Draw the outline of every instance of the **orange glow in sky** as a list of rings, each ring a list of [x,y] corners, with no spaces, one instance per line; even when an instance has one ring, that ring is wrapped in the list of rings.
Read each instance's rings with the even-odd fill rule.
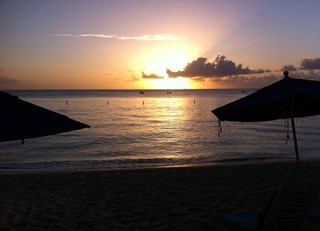
[[[320,33],[318,29],[320,1],[314,0],[285,2],[287,1],[226,1],[204,0],[177,1],[165,0],[158,1],[136,0],[110,1],[40,1],[36,0],[14,1],[4,1],[0,2],[0,90],[15,89],[167,89],[259,87],[281,78],[283,69],[289,69],[291,77],[306,77],[320,80],[320,50],[319,41]]]

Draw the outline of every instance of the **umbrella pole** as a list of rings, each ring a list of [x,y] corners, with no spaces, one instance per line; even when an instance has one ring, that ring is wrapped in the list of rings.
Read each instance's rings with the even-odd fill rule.
[[[292,116],[291,118],[291,122],[293,135],[294,141],[295,149],[297,164],[299,164],[300,163],[299,154],[297,140],[295,126],[294,118]]]

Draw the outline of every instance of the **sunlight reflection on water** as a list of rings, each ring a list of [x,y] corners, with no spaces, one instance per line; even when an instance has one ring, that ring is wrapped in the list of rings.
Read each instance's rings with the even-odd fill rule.
[[[44,94],[39,96],[36,92],[25,95],[21,91],[17,94],[23,99],[63,114],[80,121],[89,124],[92,128],[51,136],[26,140],[24,145],[20,145],[20,141],[14,141],[0,143],[0,169],[64,169],[138,167],[163,166],[185,164],[203,164],[240,159],[293,159],[295,154],[291,138],[286,146],[286,129],[282,120],[273,121],[262,123],[245,123],[223,122],[223,135],[218,139],[217,132],[217,120],[210,110],[243,96],[238,90],[221,91],[216,90],[206,91],[173,91],[171,96],[165,95],[165,91],[147,92],[142,96],[133,91],[112,91],[112,94],[107,91],[77,93],[75,97],[73,92],[58,92],[52,96]],[[298,142],[302,158],[317,158],[319,151],[319,128],[318,117],[297,118]]]

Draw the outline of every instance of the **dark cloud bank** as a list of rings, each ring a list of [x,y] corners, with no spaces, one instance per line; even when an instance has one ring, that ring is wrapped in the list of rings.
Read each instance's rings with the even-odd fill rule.
[[[320,69],[320,58],[319,58],[313,57],[315,58],[305,58],[301,60],[301,69],[307,69],[305,70],[316,69]]]
[[[4,86],[13,85],[19,83],[19,81],[3,76],[0,76],[0,86]]]
[[[25,89],[34,87],[33,82],[31,81],[24,81],[1,75],[0,76],[0,90],[10,90]]]
[[[226,59],[226,57],[222,55],[218,55],[212,63],[208,62],[206,58],[201,57],[187,64],[184,70],[175,72],[167,68],[167,73],[169,77],[173,78],[181,76],[182,77],[188,77],[192,78],[202,76],[200,77],[212,78],[230,76],[235,75],[258,74],[267,72],[267,70],[252,70],[248,68],[250,67],[243,68],[242,64],[236,65],[233,61]]]
[[[292,65],[284,65],[281,69],[281,71],[297,71],[298,69]]]
[[[287,70],[288,71],[298,71],[299,69],[302,70],[315,70],[320,69],[320,58],[314,57],[310,58],[305,58],[301,59],[300,63],[300,67],[297,68],[292,65],[285,65],[280,69],[283,71]]]

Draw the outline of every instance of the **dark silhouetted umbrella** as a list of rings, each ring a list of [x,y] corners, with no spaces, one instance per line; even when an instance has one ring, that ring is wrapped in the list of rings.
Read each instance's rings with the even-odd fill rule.
[[[24,139],[56,134],[84,128],[89,128],[90,126],[71,119],[63,115],[46,109],[22,100],[5,92],[0,92],[0,106],[1,110],[0,117],[0,141],[21,140],[23,144]]]
[[[299,155],[296,134],[294,120],[294,118],[299,117],[311,116],[320,114],[320,81],[315,81],[291,78],[288,75],[288,71],[284,72],[285,77],[281,80],[257,91],[247,96],[235,101],[213,110],[212,113],[217,116],[220,121],[228,121],[251,122],[267,121],[279,119],[290,119],[291,121],[293,135],[297,162],[299,162]]]

